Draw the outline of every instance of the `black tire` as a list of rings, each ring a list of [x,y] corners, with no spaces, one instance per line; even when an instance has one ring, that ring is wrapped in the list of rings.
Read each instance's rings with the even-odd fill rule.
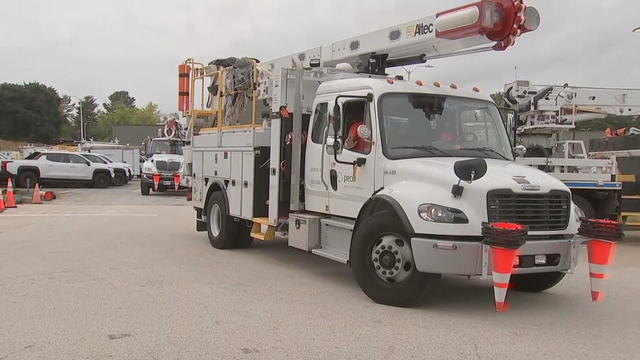
[[[148,196],[150,193],[150,186],[147,184],[141,181],[140,184],[141,195],[146,196]]]
[[[236,248],[250,248],[253,242],[253,239],[250,234],[251,234],[252,222],[244,220],[241,220],[240,222],[237,240],[236,243]]]
[[[516,291],[529,292],[542,292],[558,284],[564,277],[566,273],[560,272],[550,272],[548,273],[540,273],[530,274],[512,275],[510,282],[510,287]]]
[[[578,208],[583,212],[583,214],[579,214],[580,217],[585,217],[589,219],[591,219],[596,218],[596,214],[595,210],[589,201],[583,197],[579,195],[573,195],[572,197],[573,201]]]
[[[524,157],[527,158],[531,157],[546,158],[548,159],[550,156],[549,151],[545,148],[539,145],[532,145],[534,146],[527,147]],[[551,171],[550,167],[545,165],[540,165],[536,167],[540,170],[547,172]]]
[[[228,249],[236,247],[236,244],[240,230],[239,223],[231,216],[228,213],[226,201],[223,193],[219,191],[216,191],[211,194],[207,207],[206,213],[208,217],[207,222],[207,230],[209,241],[214,248],[221,249]]]
[[[163,185],[158,185],[157,193],[158,192],[165,192],[167,189],[167,187]]]
[[[110,176],[105,173],[98,173],[94,175],[93,180],[93,186],[97,188],[106,188],[109,186],[110,180]]]
[[[120,172],[116,172],[114,175],[113,180],[114,185],[119,186],[121,186],[127,183],[127,179],[125,174]]]
[[[17,181],[17,186],[19,186],[23,188],[28,188],[26,187],[34,188],[35,184],[39,181],[37,174],[33,171],[25,170],[27,171],[22,171],[19,175]]]
[[[380,211],[370,216],[359,225],[353,237],[350,257],[352,270],[357,282],[366,295],[374,301],[381,304],[396,306],[410,306],[421,300],[440,275],[422,273],[418,272],[413,261],[410,242],[405,230],[393,212],[387,211]],[[393,244],[389,251],[383,250],[377,258],[373,257],[374,247],[378,250],[383,242]],[[377,272],[384,270],[388,266],[394,266],[388,270],[394,277],[383,281],[382,274]],[[381,265],[374,266],[374,259],[378,259],[376,263]],[[392,265],[398,261],[399,266]],[[384,266],[377,270],[377,266]]]

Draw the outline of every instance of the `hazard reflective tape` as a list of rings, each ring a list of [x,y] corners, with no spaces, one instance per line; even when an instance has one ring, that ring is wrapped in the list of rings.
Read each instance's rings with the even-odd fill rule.
[[[608,271],[609,265],[602,265],[593,263],[589,263],[589,271],[592,273],[602,274],[606,274]]]
[[[498,287],[494,287],[494,291],[495,301],[498,302],[504,302],[505,298],[506,298],[507,288]]]
[[[493,271],[492,276],[494,283],[504,283],[508,284],[509,283],[511,274],[509,273],[502,273],[494,272]]]

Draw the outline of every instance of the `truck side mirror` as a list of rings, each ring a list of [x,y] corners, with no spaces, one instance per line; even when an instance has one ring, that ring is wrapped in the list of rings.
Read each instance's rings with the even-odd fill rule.
[[[526,153],[527,149],[525,146],[521,145],[517,145],[514,149],[515,152],[518,157],[524,157],[524,156]]]
[[[336,100],[336,104],[334,105],[333,112],[333,124],[334,134],[337,138],[340,130],[341,116],[340,110],[341,111],[340,107]]]

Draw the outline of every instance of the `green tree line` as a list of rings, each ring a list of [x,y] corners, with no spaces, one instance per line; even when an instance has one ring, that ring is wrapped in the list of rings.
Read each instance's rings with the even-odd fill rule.
[[[125,90],[117,91],[110,95],[105,103],[100,105],[94,96],[85,96],[75,103],[72,97],[65,95],[60,95],[56,89],[39,83],[12,84],[3,82],[0,86],[0,139],[52,143],[62,140],[80,140],[80,116],[81,112],[85,130],[85,139],[108,141],[112,140],[112,125],[151,125],[160,122],[161,116],[157,104],[150,102],[141,107],[136,107],[136,99]]]

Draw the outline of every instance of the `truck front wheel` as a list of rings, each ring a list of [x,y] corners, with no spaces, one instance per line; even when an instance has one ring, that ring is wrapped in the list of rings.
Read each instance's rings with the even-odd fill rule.
[[[382,304],[396,306],[409,306],[419,301],[429,289],[433,283],[441,275],[421,273],[417,271],[409,239],[403,227],[396,218],[395,214],[389,211],[381,211],[370,216],[359,225],[353,237],[351,251],[351,260],[352,270],[359,285],[366,295],[376,302]]]
[[[235,221],[235,219],[227,213],[226,201],[223,193],[219,191],[216,191],[212,193],[207,206],[207,229],[209,241],[214,248],[221,249],[227,249],[234,248],[239,234],[239,223]]]
[[[530,274],[512,275],[510,282],[510,287],[517,291],[530,292],[541,292],[550,288],[558,284],[564,277],[566,273],[560,272],[551,272],[547,273],[538,273]]]

